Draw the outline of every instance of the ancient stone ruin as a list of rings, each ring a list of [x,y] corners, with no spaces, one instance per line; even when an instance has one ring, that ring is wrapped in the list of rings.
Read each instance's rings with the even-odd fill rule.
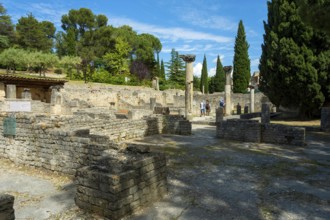
[[[234,140],[242,141],[246,142],[267,143],[283,144],[303,146],[305,145],[305,128],[295,127],[284,125],[274,124],[270,124],[270,115],[269,104],[264,103],[262,106],[262,113],[253,113],[249,114],[250,118],[248,119],[230,119],[225,121],[221,120],[217,121],[216,126],[217,126],[216,131],[218,138]],[[261,117],[261,121],[252,119],[255,117]]]

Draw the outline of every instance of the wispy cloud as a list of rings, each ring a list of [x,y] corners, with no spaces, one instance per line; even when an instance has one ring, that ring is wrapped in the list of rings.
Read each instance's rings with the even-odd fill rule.
[[[61,24],[61,18],[64,14],[68,13],[68,10],[61,8],[58,4],[55,8],[54,5],[46,3],[35,3],[30,5],[30,8],[32,8],[32,10],[36,12],[36,17],[41,20],[47,20],[52,21],[55,25],[56,26],[60,26]]]
[[[138,22],[130,19],[117,17],[108,16],[111,23],[115,26],[127,25],[131,26],[135,30],[140,33],[149,33],[154,35],[162,39],[168,40],[172,40],[174,42],[180,40],[206,40],[215,42],[220,43],[228,43],[233,41],[233,39],[229,37],[221,36],[203,32],[196,31],[189,29],[178,27],[165,27],[148,24]]]
[[[194,67],[193,68],[193,75],[200,77],[201,76],[202,64],[203,63],[196,63]]]
[[[219,29],[219,30],[232,31],[236,30],[237,26],[238,25],[226,17],[214,15],[213,16],[208,14],[207,12],[203,12],[195,9],[190,9],[181,14],[181,19],[184,21],[193,25],[204,28]]]

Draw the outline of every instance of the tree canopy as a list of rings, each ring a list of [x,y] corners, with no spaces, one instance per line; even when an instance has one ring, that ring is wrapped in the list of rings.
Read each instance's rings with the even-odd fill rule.
[[[203,63],[201,72],[200,87],[200,91],[206,93],[206,95],[209,91],[208,82],[208,77],[207,62],[205,54],[204,56]]]
[[[280,106],[298,108],[301,116],[311,116],[313,112],[318,111],[321,106],[329,102],[330,96],[330,78],[329,74],[330,54],[330,45],[329,36],[312,28],[303,22],[299,12],[299,8],[293,0],[274,0],[268,3],[268,21],[264,23],[265,32],[259,69],[260,69],[260,88],[269,98],[275,105]]]
[[[250,71],[250,61],[248,53],[248,50],[249,46],[247,42],[246,37],[244,26],[242,20],[240,20],[239,24],[236,38],[235,43],[234,53],[233,86],[233,92],[236,93],[242,93],[246,92],[250,81],[251,76]]]

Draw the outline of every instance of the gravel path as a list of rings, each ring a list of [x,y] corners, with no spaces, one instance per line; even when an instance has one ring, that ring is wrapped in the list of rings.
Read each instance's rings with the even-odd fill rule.
[[[149,137],[139,141],[154,144],[153,150],[164,151],[168,154],[169,176],[169,195],[163,200],[127,219],[133,220],[170,219],[190,220],[197,219],[313,219],[330,219],[330,134],[314,133],[307,133],[307,145],[303,147],[283,146],[267,144],[244,143],[214,139],[215,126],[195,125],[193,135],[189,137],[175,136],[167,136]]]
[[[124,220],[165,220],[236,219],[279,219],[288,220],[309,219],[322,220],[330,219],[330,134],[318,133],[307,133],[307,145],[303,147],[284,146],[269,144],[244,143],[215,139],[215,126],[199,125],[193,124],[193,136],[161,135],[153,136],[135,140],[135,142],[147,143],[152,145],[152,150],[165,152],[168,156],[169,186],[169,194],[162,200]],[[17,219],[103,219],[93,215],[88,214],[75,207],[73,200],[74,186],[67,179],[58,182],[58,178],[51,175],[36,175],[7,165],[0,167],[0,192],[10,192],[16,196],[15,209]]]

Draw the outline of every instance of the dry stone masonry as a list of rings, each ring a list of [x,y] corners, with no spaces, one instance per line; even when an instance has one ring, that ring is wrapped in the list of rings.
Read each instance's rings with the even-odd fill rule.
[[[0,194],[0,219],[3,220],[14,220],[15,218],[15,213],[13,208],[14,204],[14,196],[6,194]]]
[[[217,123],[217,137],[219,138],[250,142],[265,143],[285,144],[292,145],[296,145],[303,146],[305,143],[305,128],[294,127],[290,126],[283,125],[269,124],[260,123],[256,120],[240,119],[232,119],[225,121],[221,121]]]
[[[142,151],[133,147],[134,151],[141,152],[138,154],[124,154],[119,157],[112,158],[110,155],[99,161],[95,165],[82,168],[77,171],[77,180],[78,186],[75,201],[80,208],[93,212],[110,219],[119,219],[135,211],[140,208],[160,199],[163,195],[167,193],[166,166],[166,159],[163,154],[149,153],[144,149]]]

